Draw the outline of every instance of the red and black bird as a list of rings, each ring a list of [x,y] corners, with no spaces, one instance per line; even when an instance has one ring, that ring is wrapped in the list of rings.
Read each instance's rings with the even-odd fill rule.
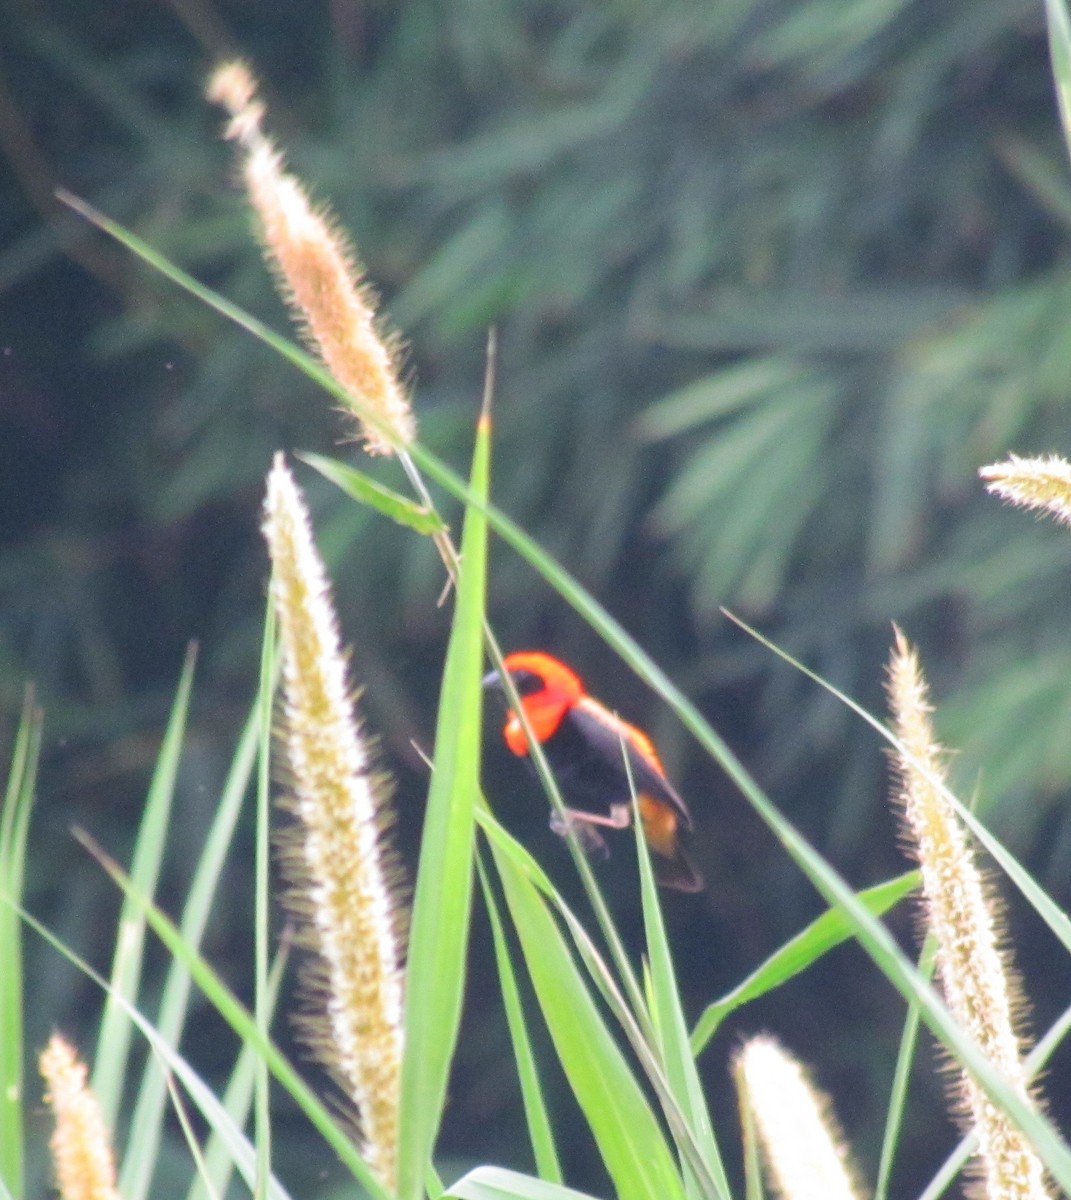
[[[597,827],[621,829],[629,825],[633,811],[630,772],[644,837],[654,855],[655,875],[661,885],[692,893],[703,888],[702,878],[680,845],[680,830],[690,830],[693,824],[686,804],[666,778],[664,769],[650,738],[635,726],[628,724],[586,693],[580,678],[561,662],[543,652],[515,652],[503,660],[519,696],[532,732],[540,743],[567,805],[564,821],[580,833],[586,849],[606,849]],[[527,735],[517,712],[509,709],[503,735],[512,753],[527,758],[529,750]],[[550,824],[556,832],[565,833],[561,816],[554,814]],[[492,672],[483,680],[485,687],[501,682],[499,672]]]

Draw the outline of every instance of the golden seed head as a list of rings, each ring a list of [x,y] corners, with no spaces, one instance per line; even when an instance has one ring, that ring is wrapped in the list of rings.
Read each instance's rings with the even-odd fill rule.
[[[268,478],[264,528],[273,566],[272,591],[282,644],[285,747],[297,826],[286,847],[286,861],[293,887],[289,897],[319,957],[311,988],[323,1017],[304,1022],[309,1044],[338,1080],[356,1108],[366,1159],[386,1187],[394,1190],[402,1045],[403,987],[398,929],[403,919],[390,882],[394,869],[381,827],[389,816],[384,781],[373,774],[352,698],[325,571],[315,547],[304,501],[280,454]]]
[[[379,332],[374,293],[362,281],[363,274],[351,245],[328,212],[314,207],[301,183],[284,169],[282,157],[261,131],[264,109],[256,98],[255,81],[242,63],[228,63],[216,70],[209,85],[209,97],[226,106],[232,117],[226,134],[244,147],[243,176],[249,200],[258,217],[263,246],[281,292],[306,338],[336,381],[353,400],[350,410],[360,425],[367,450],[379,454],[394,453],[392,438],[404,445],[416,438],[416,424],[407,392],[400,380],[397,339]]]
[[[1001,946],[1002,936],[997,909],[976,863],[966,833],[946,795],[944,783],[944,752],[933,735],[928,690],[916,652],[897,628],[887,684],[894,731],[903,747],[894,756],[905,834],[921,865],[926,923],[936,938],[938,975],[950,1011],[1020,1095],[1030,1095],[1014,1020],[1018,1000],[1017,983]],[[1043,1166],[1029,1142],[965,1072],[957,1072],[959,1098],[969,1126],[977,1135],[987,1198],[1004,1200],[1048,1197]]]
[[[1015,505],[1048,513],[1062,523],[1071,525],[1071,463],[1057,456],[1026,458],[1010,455],[1007,461],[986,466],[979,470],[979,475],[987,481],[987,490]]]
[[[827,1097],[812,1084],[801,1064],[772,1037],[762,1035],[750,1039],[739,1049],[733,1064],[741,1108],[752,1116],[770,1181],[783,1200],[860,1200],[865,1194]]]
[[[99,1105],[87,1082],[87,1070],[72,1046],[58,1034],[53,1035],[39,1059],[39,1068],[46,1085],[45,1100],[53,1111],[55,1126],[50,1145],[54,1173],[61,1200],[119,1200],[115,1182],[115,1169],[111,1145]]]

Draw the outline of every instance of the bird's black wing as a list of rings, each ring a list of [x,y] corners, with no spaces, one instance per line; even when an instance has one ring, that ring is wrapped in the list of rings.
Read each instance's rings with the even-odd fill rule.
[[[581,704],[569,709],[557,731],[545,745],[549,760],[561,776],[563,785],[579,797],[591,797],[602,806],[631,803],[631,796],[622,751],[624,745],[636,793],[645,793],[670,806],[677,812],[682,828],[692,829],[691,818],[684,801],[657,767],[630,737],[628,727],[593,705],[589,709]],[[560,753],[555,752],[555,743],[559,743]]]

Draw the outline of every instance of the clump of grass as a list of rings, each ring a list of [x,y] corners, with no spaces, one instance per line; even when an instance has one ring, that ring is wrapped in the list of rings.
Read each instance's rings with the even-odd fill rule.
[[[1045,1196],[1044,1170],[1071,1189],[1071,1152],[1034,1104],[1020,1059],[991,916],[949,806],[918,660],[899,636],[890,675],[901,793],[916,839],[951,1017],[876,917],[904,893],[899,882],[859,897],[782,816],[693,706],[589,594],[489,504],[490,415],[484,403],[468,484],[420,444],[389,341],[383,339],[346,242],[314,208],[262,131],[263,113],[250,72],[232,64],[216,74],[212,93],[229,108],[248,190],[272,262],[302,326],[336,385],[351,396],[370,450],[401,453],[423,513],[342,463],[323,468],[353,496],[433,540],[458,588],[440,702],[404,992],[399,910],[382,835],[386,803],[357,723],[324,571],[300,494],[281,458],[270,473],[264,525],[273,564],[271,591],[281,642],[287,772],[299,827],[288,843],[300,910],[320,962],[315,991],[324,1008],[310,1041],[345,1089],[361,1121],[358,1155],[267,1037],[200,957],[196,937],[173,929],[145,892],[119,875],[130,905],[161,934],[174,958],[245,1041],[223,1103],[137,1006],[140,966],[115,973],[110,1000],[147,1038],[166,1068],[174,1112],[187,1138],[199,1191],[219,1193],[232,1166],[258,1195],[286,1196],[275,1175],[244,1134],[249,1074],[270,1069],[374,1200],[496,1196],[564,1200],[555,1119],[532,1046],[539,1021],[546,1025],[566,1079],[621,1200],[728,1200],[733,1193],[695,1061],[702,1038],[689,1033],[643,838],[637,840],[646,944],[644,989],[596,885],[598,933],[572,910],[539,863],[498,824],[480,789],[480,686],[485,648],[497,657],[484,606],[488,528],[493,528],[655,689],[723,768],[831,907],[718,1003],[714,1026],[773,988],[784,986],[839,942],[852,935],[963,1066],[969,1121],[987,1165],[983,1188],[992,1199]],[[448,1188],[438,1179],[435,1150],[463,1002],[473,865],[478,856],[496,938],[496,958],[537,1175],[480,1166]],[[842,1141],[801,1068],[767,1036],[750,1040],[736,1060],[744,1111],[754,1118],[774,1184],[787,1199],[862,1195]],[[0,828],[0,891],[14,907],[20,899],[27,769],[17,764]],[[460,554],[429,499],[416,463],[467,504]],[[0,1182],[17,1194],[22,1128],[0,1130]],[[237,320],[237,311],[111,226],[133,250]],[[202,1148],[184,1109],[192,1101],[219,1140]],[[524,1007],[515,977],[523,962],[539,1011]],[[162,850],[167,825],[146,815],[152,849]],[[317,366],[275,339],[290,360],[324,382]],[[126,1060],[103,1041],[97,1052],[122,1072]],[[145,1200],[151,1169],[141,1181],[123,1200]],[[795,1116],[778,1115],[774,1103],[796,1100]],[[261,682],[262,694],[272,690],[269,654]],[[18,952],[6,924],[0,930],[13,958]],[[501,909],[508,913],[516,941],[506,937]]]

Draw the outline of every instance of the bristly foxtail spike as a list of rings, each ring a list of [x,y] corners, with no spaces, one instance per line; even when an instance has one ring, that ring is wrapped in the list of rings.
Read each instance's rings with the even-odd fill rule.
[[[897,628],[886,681],[894,729],[901,746],[894,758],[904,831],[921,867],[926,925],[936,939],[938,974],[949,1010],[1020,1096],[1032,1098],[1013,1018],[1023,1003],[1007,952],[1002,950],[1003,933],[992,894],[976,864],[967,834],[944,793],[945,753],[933,734],[928,689],[917,654]],[[1051,1196],[1042,1163],[1028,1140],[965,1071],[956,1070],[956,1099],[965,1127],[977,1136],[984,1196],[989,1200],[1044,1200]]]
[[[53,1171],[60,1200],[119,1200],[113,1151],[100,1106],[87,1081],[87,1069],[72,1045],[58,1034],[53,1034],[46,1048],[40,1055],[39,1068],[46,1085],[45,1101],[53,1111],[55,1126],[50,1144]]]
[[[402,949],[398,937],[400,904],[394,884],[398,871],[382,831],[388,818],[384,779],[374,773],[346,677],[346,667],[324,567],[316,550],[304,501],[280,454],[268,477],[264,530],[273,567],[271,590],[279,625],[282,654],[284,738],[291,794],[288,803],[297,819],[285,855],[292,886],[291,904],[318,955],[310,990],[320,1013],[303,1018],[305,1038],[345,1091],[356,1110],[365,1158],[387,1190],[395,1191],[403,1011]]]
[[[812,1084],[800,1063],[771,1036],[761,1035],[749,1039],[736,1053],[732,1064],[742,1117],[749,1115],[753,1119],[765,1166],[777,1194],[789,1200],[861,1200],[866,1194],[827,1097]]]
[[[1021,458],[1013,454],[1004,462],[992,464],[979,469],[979,475],[985,480],[988,491],[1015,505],[1047,513],[1063,524],[1071,526],[1071,462],[1054,455],[1038,458]]]
[[[336,381],[367,408],[403,448],[416,437],[416,425],[409,398],[399,376],[399,339],[379,330],[374,292],[362,281],[362,272],[353,248],[326,208],[314,208],[302,184],[284,169],[283,158],[263,132],[264,105],[257,99],[255,80],[245,63],[228,62],[215,69],[207,88],[207,98],[222,105],[232,116],[224,134],[241,145],[244,184],[251,204],[257,214],[264,251],[274,271],[280,291],[308,341]],[[396,450],[391,438],[353,406],[351,410],[360,425],[367,450],[388,455]]]

